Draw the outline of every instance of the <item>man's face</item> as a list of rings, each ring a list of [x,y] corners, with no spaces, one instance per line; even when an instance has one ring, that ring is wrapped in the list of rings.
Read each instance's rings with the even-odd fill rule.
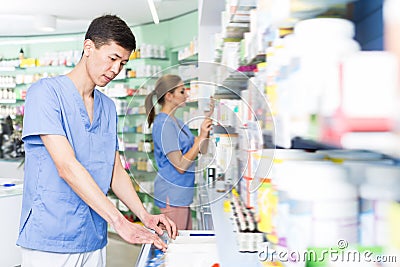
[[[102,87],[106,85],[117,76],[129,59],[131,52],[113,42],[102,46],[98,48],[95,48],[94,43],[89,40],[86,41],[91,42],[88,46],[89,48],[85,50],[85,55],[89,55],[87,61],[87,70],[93,82],[98,86]]]

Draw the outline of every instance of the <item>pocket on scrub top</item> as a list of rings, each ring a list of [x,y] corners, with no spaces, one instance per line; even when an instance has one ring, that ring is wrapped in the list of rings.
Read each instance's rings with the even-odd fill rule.
[[[82,230],[84,223],[84,206],[77,196],[66,194],[67,193],[48,191],[44,191],[41,195],[41,200],[37,207],[38,207],[39,216],[35,217],[39,219],[39,225],[46,227],[40,227],[42,235],[45,239],[52,240],[70,241],[75,240]]]
[[[116,139],[115,135],[109,133],[98,135],[90,133],[89,132],[90,148],[90,162],[93,163],[110,164],[114,164],[115,153],[116,145]]]

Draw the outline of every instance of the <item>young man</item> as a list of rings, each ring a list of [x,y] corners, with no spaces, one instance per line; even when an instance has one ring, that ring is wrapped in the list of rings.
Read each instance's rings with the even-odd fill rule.
[[[105,266],[105,248],[107,241],[107,222],[111,225],[123,239],[130,243],[151,243],[162,250],[166,250],[166,244],[155,234],[143,227],[128,221],[113,205],[106,197],[109,188],[137,215],[146,227],[154,230],[158,234],[162,234],[162,228],[166,229],[171,238],[175,238],[177,231],[176,224],[164,215],[151,215],[144,208],[134,189],[131,180],[121,163],[118,151],[116,110],[113,101],[97,90],[95,86],[105,86],[117,76],[127,62],[136,45],[134,36],[126,23],[117,16],[105,15],[93,20],[88,29],[84,40],[82,57],[74,69],[66,75],[42,79],[31,86],[27,93],[24,118],[23,139],[26,153],[23,204],[20,225],[20,232],[17,244],[22,247],[23,266]]]

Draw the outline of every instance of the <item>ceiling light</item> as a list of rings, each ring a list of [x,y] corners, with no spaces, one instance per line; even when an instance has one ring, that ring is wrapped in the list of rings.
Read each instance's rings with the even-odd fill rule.
[[[38,15],[34,17],[35,27],[39,30],[45,32],[51,32],[56,30],[56,17],[51,15]]]
[[[157,24],[159,23],[159,20],[157,12],[155,7],[154,0],[147,0],[152,16],[154,23]]]

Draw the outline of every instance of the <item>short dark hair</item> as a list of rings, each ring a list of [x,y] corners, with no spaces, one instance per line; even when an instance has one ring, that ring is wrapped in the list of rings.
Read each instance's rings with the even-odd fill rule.
[[[111,42],[114,42],[124,48],[130,51],[134,51],[136,48],[136,41],[134,36],[131,30],[127,24],[122,19],[115,15],[104,15],[94,19],[89,26],[84,39],[89,39],[93,41],[96,48],[98,48]]]

